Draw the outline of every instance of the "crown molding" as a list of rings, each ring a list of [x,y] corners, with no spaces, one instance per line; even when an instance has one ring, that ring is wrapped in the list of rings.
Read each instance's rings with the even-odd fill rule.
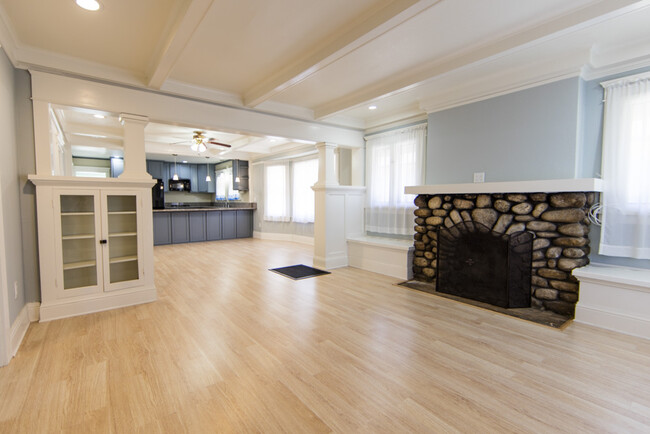
[[[643,68],[650,68],[650,54],[632,59],[597,68],[589,64],[584,65],[581,72],[581,77],[587,81],[598,80],[607,77]]]
[[[6,13],[1,4],[0,6],[0,47],[4,50],[14,67],[17,67],[18,61],[16,56],[17,46],[17,39],[15,35],[15,32],[12,27],[9,20],[6,19]]]

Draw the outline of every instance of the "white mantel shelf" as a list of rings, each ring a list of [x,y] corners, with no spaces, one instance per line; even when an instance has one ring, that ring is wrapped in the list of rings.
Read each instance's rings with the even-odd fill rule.
[[[530,193],[541,192],[545,193],[564,192],[601,192],[603,188],[602,179],[594,178],[582,178],[578,179],[565,179],[499,182],[427,185],[415,186],[405,186],[405,194],[425,194],[429,195],[440,194],[466,194],[489,193]]]

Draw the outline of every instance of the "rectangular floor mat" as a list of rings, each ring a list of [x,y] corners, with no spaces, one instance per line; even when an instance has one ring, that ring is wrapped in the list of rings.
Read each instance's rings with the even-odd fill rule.
[[[306,279],[304,278],[314,277],[332,273],[325,271],[321,270],[311,267],[304,265],[300,264],[290,266],[271,269],[268,270],[277,273],[295,280]]]

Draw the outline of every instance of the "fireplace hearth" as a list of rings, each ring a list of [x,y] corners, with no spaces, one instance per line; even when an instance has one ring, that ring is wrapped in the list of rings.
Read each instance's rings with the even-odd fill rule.
[[[531,292],[532,234],[528,232],[518,232],[508,235],[498,233],[479,223],[470,221],[459,223],[451,227],[439,228],[438,239],[437,291],[478,301],[505,308],[524,308],[531,306]]]

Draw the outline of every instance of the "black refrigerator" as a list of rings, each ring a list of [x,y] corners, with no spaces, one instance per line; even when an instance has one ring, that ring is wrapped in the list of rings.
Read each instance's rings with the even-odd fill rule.
[[[157,179],[156,184],[152,188],[152,205],[153,209],[164,209],[164,183],[162,179]]]

